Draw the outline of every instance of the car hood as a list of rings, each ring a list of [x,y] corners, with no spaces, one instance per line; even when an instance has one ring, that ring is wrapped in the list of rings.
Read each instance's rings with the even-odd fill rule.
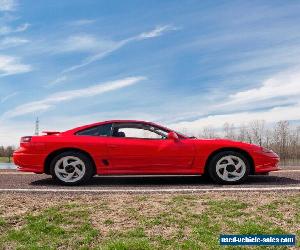
[[[261,150],[261,146],[244,142],[227,139],[214,138],[210,139],[200,138],[195,138],[197,139],[193,139],[197,144],[199,143],[204,144],[202,143],[209,145],[211,144],[220,146],[225,147],[237,147],[250,150]]]

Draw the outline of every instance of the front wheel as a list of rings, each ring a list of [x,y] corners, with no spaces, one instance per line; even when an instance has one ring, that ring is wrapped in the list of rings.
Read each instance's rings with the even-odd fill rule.
[[[67,151],[69,152],[64,152],[55,157],[51,162],[50,167],[51,174],[53,178],[66,185],[74,185],[83,183],[89,181],[93,174],[93,167],[91,162],[89,158],[85,155],[79,152]]]
[[[225,184],[236,184],[245,181],[248,176],[250,172],[250,165],[248,160],[241,154],[237,152],[233,151],[225,151],[217,154],[212,158],[209,164],[208,174],[216,183]]]

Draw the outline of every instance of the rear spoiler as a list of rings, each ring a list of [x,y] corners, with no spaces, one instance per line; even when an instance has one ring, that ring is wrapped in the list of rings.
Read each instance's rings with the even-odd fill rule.
[[[58,134],[61,132],[55,131],[44,131],[41,133],[48,135],[53,135]]]

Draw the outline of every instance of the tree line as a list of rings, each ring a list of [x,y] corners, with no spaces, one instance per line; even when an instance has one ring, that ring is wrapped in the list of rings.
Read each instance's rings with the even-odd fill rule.
[[[291,126],[288,121],[280,121],[272,126],[267,126],[265,120],[256,120],[245,124],[243,124],[237,127],[232,123],[224,123],[223,127],[220,131],[211,126],[204,127],[199,133],[193,136],[204,138],[225,138],[255,144],[271,149],[279,155],[283,163],[287,162],[294,163],[300,163],[300,126]]]
[[[4,147],[5,146],[0,146],[0,157],[7,157],[9,162],[11,162],[11,160],[14,150],[15,152],[15,148],[14,146],[10,146]]]

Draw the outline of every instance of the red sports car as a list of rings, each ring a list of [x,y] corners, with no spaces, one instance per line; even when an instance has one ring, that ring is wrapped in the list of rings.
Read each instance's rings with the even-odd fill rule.
[[[42,136],[27,136],[21,138],[20,148],[14,154],[14,161],[20,171],[51,174],[53,178],[66,185],[73,185],[89,181],[93,175],[169,175],[173,174],[180,175],[207,175],[215,182],[225,184],[242,183],[250,174],[264,174],[268,172],[278,170],[279,156],[272,151],[256,145],[223,139],[198,139],[189,137],[159,125],[149,122],[130,120],[113,120],[88,125],[62,132],[47,132]]]

